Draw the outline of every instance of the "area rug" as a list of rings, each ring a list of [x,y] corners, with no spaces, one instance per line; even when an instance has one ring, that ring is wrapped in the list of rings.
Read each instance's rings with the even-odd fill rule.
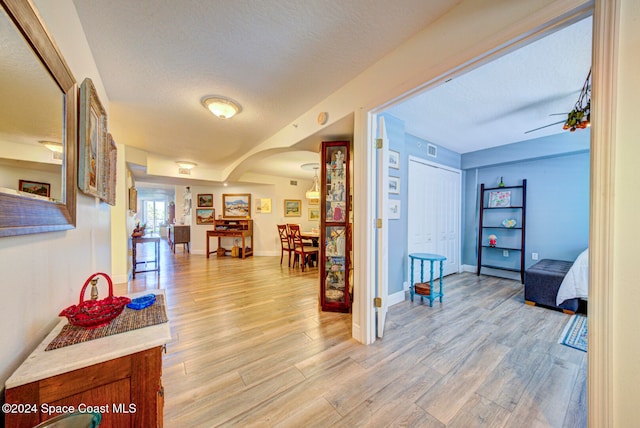
[[[588,331],[587,328],[587,317],[579,314],[575,314],[570,319],[564,329],[559,341],[561,344],[586,352],[587,348]]]

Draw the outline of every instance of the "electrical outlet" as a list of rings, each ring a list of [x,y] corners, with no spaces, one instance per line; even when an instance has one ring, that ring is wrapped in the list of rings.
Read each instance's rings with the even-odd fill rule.
[[[532,260],[538,260],[539,258],[539,257],[538,253],[533,252],[531,256],[532,258]]]
[[[503,257],[509,257],[509,251],[507,250],[503,250]]]

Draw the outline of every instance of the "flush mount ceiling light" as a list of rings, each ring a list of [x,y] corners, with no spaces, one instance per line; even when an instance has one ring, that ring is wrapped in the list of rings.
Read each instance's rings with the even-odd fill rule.
[[[197,166],[197,164],[192,162],[186,161],[178,161],[176,162],[180,168],[187,169],[189,170]]]
[[[42,144],[48,149],[56,153],[63,153],[64,149],[62,144],[57,142],[47,141],[38,141]]]
[[[202,104],[213,114],[217,117],[223,119],[228,119],[234,116],[242,111],[241,107],[238,103],[231,99],[225,97],[217,96],[207,96],[202,99]]]

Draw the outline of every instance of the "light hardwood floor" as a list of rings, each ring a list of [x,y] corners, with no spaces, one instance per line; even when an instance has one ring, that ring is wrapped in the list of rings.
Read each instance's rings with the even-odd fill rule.
[[[556,343],[569,315],[524,304],[522,286],[519,282],[465,273],[444,278],[445,299],[431,308],[426,304],[407,300],[390,308],[384,338],[367,347],[350,338],[351,315],[319,311],[317,267],[302,272],[279,264],[279,257],[219,258],[188,254],[178,247],[175,254],[169,252],[167,244],[162,241],[161,273],[140,273],[128,286],[131,292],[159,287],[165,289],[173,339],[163,360],[163,382],[165,390],[165,427],[259,426],[298,427],[412,426],[419,427],[586,427],[586,354]]]

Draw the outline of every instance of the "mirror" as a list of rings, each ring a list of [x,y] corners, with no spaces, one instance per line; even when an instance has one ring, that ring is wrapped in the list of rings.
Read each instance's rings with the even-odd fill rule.
[[[75,227],[77,108],[77,85],[71,73],[30,2],[25,0],[0,0],[0,49],[4,52],[0,61],[0,154],[0,236],[9,236],[69,229]],[[45,146],[45,142],[52,142],[57,154]]]

